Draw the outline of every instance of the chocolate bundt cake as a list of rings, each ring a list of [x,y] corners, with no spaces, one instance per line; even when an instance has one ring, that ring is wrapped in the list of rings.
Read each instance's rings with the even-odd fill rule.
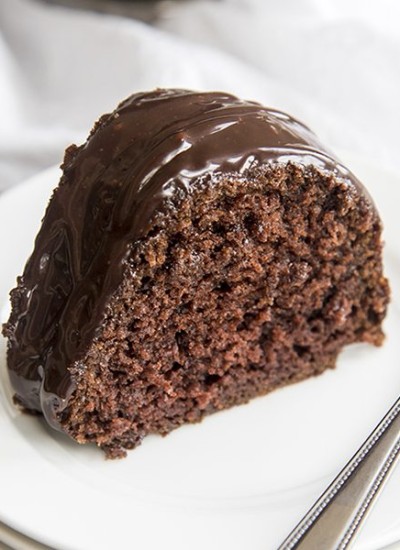
[[[11,296],[12,313],[2,332],[8,339],[8,368],[17,403],[27,410],[42,412],[49,424],[81,443],[95,442],[111,457],[123,456],[149,433],[166,434],[183,423],[199,421],[204,415],[224,409],[332,368],[343,346],[355,342],[383,343],[382,323],[388,302],[388,284],[382,273],[381,223],[377,211],[362,184],[320,144],[310,129],[284,113],[222,93],[198,93],[182,90],[159,90],[130,96],[111,114],[101,117],[84,145],[66,149],[62,178],[48,205],[33,252]]]

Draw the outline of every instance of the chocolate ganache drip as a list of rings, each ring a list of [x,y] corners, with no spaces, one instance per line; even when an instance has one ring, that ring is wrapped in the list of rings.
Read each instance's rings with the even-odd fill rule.
[[[136,94],[121,103],[113,113],[102,117],[83,146],[69,148],[66,153],[60,185],[54,192],[35,243],[35,249],[12,296],[14,310],[5,331],[9,339],[8,362],[11,381],[19,400],[26,408],[43,412],[48,422],[57,428],[56,413],[64,408],[74,388],[74,380],[70,370],[85,354],[105,314],[106,305],[122,280],[131,243],[147,234],[155,215],[184,193],[188,193],[203,179],[211,174],[244,174],[250,167],[271,162],[309,164],[331,171],[359,189],[361,184],[322,147],[313,133],[301,123],[281,112],[263,107],[257,103],[244,101],[225,93],[199,93],[183,90],[157,90],[152,92]]]

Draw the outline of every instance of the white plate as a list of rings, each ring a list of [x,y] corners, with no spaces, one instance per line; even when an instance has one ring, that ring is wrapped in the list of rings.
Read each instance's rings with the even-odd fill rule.
[[[14,549],[21,550],[51,550],[51,548],[35,541],[12,529],[8,526],[0,522],[0,549],[10,550]]]
[[[319,377],[281,390],[243,406],[208,417],[201,424],[182,427],[165,438],[151,436],[124,460],[107,462],[96,448],[80,446],[48,428],[40,419],[20,413],[12,404],[5,365],[3,340],[1,349],[0,382],[0,521],[37,540],[60,549],[86,550],[120,548],[192,550],[267,550],[276,548],[332,478],[351,456],[397,397],[400,389],[400,309],[400,259],[399,230],[400,179],[347,154],[344,159],[368,186],[377,203],[386,226],[386,269],[391,281],[393,297],[385,327],[388,341],[379,349],[364,345],[353,346],[341,356],[338,368]],[[7,303],[7,294],[32,247],[32,241],[49,194],[58,181],[58,170],[54,167],[0,197],[0,252],[1,256],[0,303]],[[400,539],[400,469],[396,469],[355,546],[360,550],[376,549]],[[3,311],[3,321],[7,315],[8,305]]]

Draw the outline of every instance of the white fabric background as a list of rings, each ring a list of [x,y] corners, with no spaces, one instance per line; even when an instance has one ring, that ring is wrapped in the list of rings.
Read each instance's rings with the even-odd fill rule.
[[[114,107],[116,103],[134,91],[166,86],[225,90],[286,110],[309,124],[331,148],[352,150],[390,168],[400,169],[400,4],[397,0],[204,0],[160,3],[157,29],[133,20],[74,11],[29,0],[0,0],[0,191],[61,160],[65,147],[70,143],[84,140],[96,118]]]

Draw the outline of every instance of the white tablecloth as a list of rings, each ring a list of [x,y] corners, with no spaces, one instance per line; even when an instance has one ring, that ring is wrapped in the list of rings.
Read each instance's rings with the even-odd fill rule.
[[[396,0],[371,1],[367,0],[207,0],[160,3],[157,29],[133,20],[72,10],[31,0],[0,0],[0,190],[12,185],[50,165],[59,162],[68,143],[83,141],[96,117],[113,108],[118,101],[135,91],[167,86],[225,90],[287,110],[310,125],[331,148],[351,150],[400,170],[400,2]]]

